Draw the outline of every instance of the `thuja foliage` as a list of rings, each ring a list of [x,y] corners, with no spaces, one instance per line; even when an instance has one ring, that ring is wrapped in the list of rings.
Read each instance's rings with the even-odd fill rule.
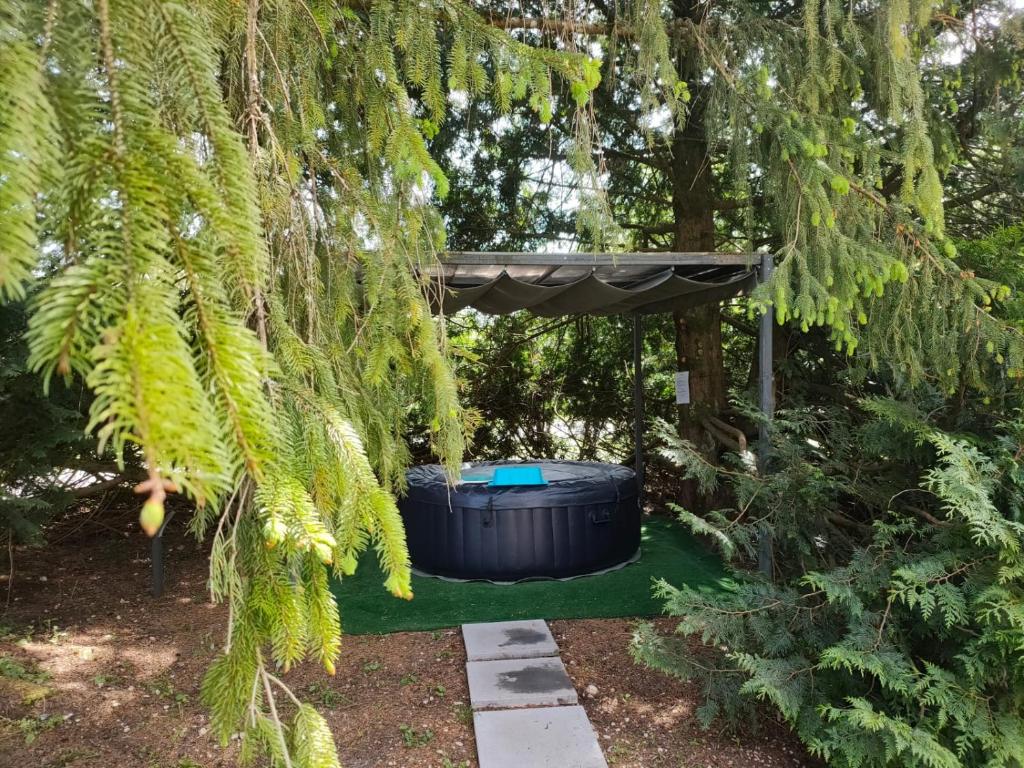
[[[604,317],[540,318],[521,313],[498,317],[467,314],[451,319],[447,325],[453,342],[460,351],[460,375],[469,383],[463,396],[465,406],[482,414],[467,444],[467,453],[478,459],[498,459],[508,457],[552,457],[591,461],[626,461],[632,452],[632,374],[631,355],[632,325],[629,317]],[[649,321],[647,332],[653,346],[657,344]],[[659,377],[651,375],[649,383],[653,389]]]
[[[734,494],[735,505],[699,518],[679,509],[682,519],[717,543],[725,557],[739,567],[755,561],[761,533],[771,530],[775,547],[774,580],[740,575],[732,591],[712,599],[695,590],[662,583],[657,587],[670,613],[682,617],[674,636],[661,637],[648,625],[638,631],[633,649],[639,659],[679,676],[703,681],[706,700],[699,713],[704,722],[747,713],[760,701],[772,705],[812,751],[836,766],[920,766],[924,767],[1015,766],[1024,761],[1024,725],[1021,696],[1024,686],[1024,479],[1019,458],[1024,426],[1012,410],[1005,420],[971,409],[959,411],[934,395],[913,401],[867,395],[854,408],[805,408],[782,413],[776,427],[774,472],[762,476],[739,459],[719,471],[698,464],[700,456],[677,441],[670,450],[689,456],[690,474],[710,486],[724,482]],[[695,653],[687,639],[696,639],[716,650],[710,654]]]
[[[432,318],[426,279],[444,235],[431,196],[445,194],[446,181],[426,147],[444,116],[449,91],[493,100],[504,109],[523,100],[544,120],[553,108],[552,82],[569,82],[585,141],[587,96],[600,79],[596,63],[583,54],[534,49],[511,39],[463,2],[308,3],[301,0],[174,2],[162,0],[3,0],[0,13],[0,291],[5,300],[30,296],[27,364],[53,388],[81,379],[91,392],[87,429],[122,462],[137,455],[145,468],[141,523],[150,534],[161,525],[166,494],[180,492],[195,502],[192,530],[212,537],[210,593],[230,608],[227,639],[202,688],[220,738],[242,731],[244,755],[304,768],[337,765],[333,739],[323,719],[288,690],[280,675],[310,657],[332,672],[339,650],[340,614],[327,585],[329,566],[340,578],[352,572],[362,549],[375,547],[391,594],[411,599],[409,559],[393,493],[401,488],[408,456],[404,435],[412,410],[427,423],[431,449],[451,468],[461,460],[464,426],[441,326]],[[576,168],[581,178],[594,171],[588,151],[580,151]]]
[[[17,542],[37,541],[42,526],[56,510],[63,509],[74,497],[74,469],[97,470],[95,461],[87,465],[82,461],[93,459],[95,443],[83,430],[86,421],[82,406],[88,399],[79,381],[73,388],[62,388],[50,397],[43,396],[38,378],[26,370],[27,346],[23,338],[27,322],[24,302],[0,305],[0,424],[4,425],[0,432],[0,530],[5,530]]]

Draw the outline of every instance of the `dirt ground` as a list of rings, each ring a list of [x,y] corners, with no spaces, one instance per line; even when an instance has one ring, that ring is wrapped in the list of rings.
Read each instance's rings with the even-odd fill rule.
[[[129,514],[122,520],[84,520],[53,533],[46,548],[15,548],[13,576],[0,575],[0,640],[0,765],[24,768],[213,768],[236,765],[237,741],[222,749],[212,735],[198,692],[202,675],[222,642],[226,612],[207,601],[205,550],[176,527],[168,531],[167,588],[161,599],[149,595],[149,544]],[[328,717],[345,768],[471,768],[477,765],[464,669],[465,657],[459,633],[455,630],[346,637],[334,679],[309,663],[290,673],[285,680]],[[630,768],[776,768],[811,765],[794,740],[779,728],[739,737],[701,730],[695,721],[698,693],[691,687],[634,664],[626,651],[632,623],[627,620],[551,621],[552,630],[611,766]]]

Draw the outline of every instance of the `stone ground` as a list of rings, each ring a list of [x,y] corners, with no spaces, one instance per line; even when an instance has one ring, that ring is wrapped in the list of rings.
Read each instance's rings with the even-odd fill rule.
[[[609,768],[585,712],[579,705],[479,712],[473,715],[478,752],[481,768]]]
[[[471,706],[474,710],[495,709],[506,709],[524,706],[548,706],[573,705],[578,703],[577,693],[560,659],[556,657],[527,659],[510,659],[490,661],[471,661],[466,664]]]
[[[545,621],[536,620],[464,624],[461,629],[468,662],[506,659],[521,659],[554,656],[558,655],[558,648]]]
[[[556,656],[538,657],[540,651],[557,652],[557,647],[545,621],[525,621],[462,625],[462,635],[467,647],[467,671],[478,758],[481,768],[608,768],[593,728],[560,659]],[[473,658],[493,659],[479,661]]]
[[[227,612],[207,602],[205,548],[186,537],[176,524],[169,533],[167,591],[159,600],[148,595],[149,545],[135,523],[137,508],[131,504],[122,511],[84,512],[47,533],[51,544],[44,548],[14,548],[14,568],[0,555],[0,636],[0,765],[30,768],[225,768],[236,764],[236,743],[223,750],[212,737],[197,693],[202,675],[222,642]],[[474,768],[477,763],[465,670],[466,656],[459,631],[448,630],[346,638],[334,679],[310,663],[290,672],[286,680],[300,695],[316,704],[329,720],[345,768]],[[550,625],[566,670],[595,729],[609,766],[628,768],[724,768],[814,766],[784,729],[769,723],[761,730],[733,734],[701,731],[692,715],[700,703],[698,690],[633,663],[627,651],[632,625],[629,620],[551,621]]]

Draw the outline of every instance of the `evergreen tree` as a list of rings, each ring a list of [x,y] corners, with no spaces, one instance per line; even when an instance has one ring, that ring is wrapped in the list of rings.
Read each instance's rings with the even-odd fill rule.
[[[905,368],[911,381],[932,375],[947,389],[962,378],[981,385],[989,361],[1016,375],[1024,366],[1019,335],[978,306],[1005,293],[999,285],[960,270],[944,231],[940,158],[919,64],[973,9],[945,9],[925,0],[787,5],[745,1],[566,5],[558,18],[545,15],[546,6],[494,3],[481,8],[461,0],[308,3],[301,0],[208,0],[190,4],[161,0],[0,0],[0,298],[31,298],[28,365],[48,382],[81,379],[92,392],[87,428],[122,464],[136,454],[144,467],[142,525],[151,532],[160,526],[166,493],[181,492],[195,502],[194,531],[212,535],[211,593],[231,609],[227,641],[203,688],[221,738],[242,729],[245,755],[265,754],[274,766],[336,765],[333,739],[317,713],[296,700],[276,672],[311,656],[332,672],[341,621],[328,589],[326,563],[342,578],[369,545],[379,553],[391,594],[411,598],[408,556],[394,502],[410,452],[403,436],[414,409],[428,427],[430,448],[453,470],[460,458],[467,419],[460,407],[442,325],[430,316],[425,273],[443,245],[444,226],[431,200],[445,196],[449,183],[429,146],[454,103],[488,103],[495,119],[550,125],[577,208],[575,218],[587,242],[616,246],[655,209],[610,198],[602,181],[616,154],[636,164],[632,177],[672,197],[667,231],[675,248],[708,249],[720,242],[714,210],[770,211],[760,224],[747,217],[727,236],[748,246],[763,236],[780,253],[776,280],[757,295],[757,307],[774,305],[780,321],[827,326],[835,344]],[[706,403],[722,405],[717,307],[676,318],[681,353],[704,377]]]
[[[121,482],[122,476],[112,463],[102,464],[95,455],[95,442],[84,431],[86,420],[81,401],[88,399],[81,382],[44,396],[38,378],[26,370],[27,349],[23,338],[27,322],[24,302],[0,305],[0,424],[4,425],[0,433],[0,528],[10,536],[12,541],[27,542],[38,540],[42,525],[72,500],[106,490]],[[110,476],[91,483],[83,480],[108,472]]]
[[[727,483],[735,502],[701,518],[678,506],[680,519],[714,542],[737,569],[727,593],[710,596],[682,585],[657,584],[668,613],[681,619],[673,634],[661,635],[650,624],[639,627],[633,642],[637,659],[681,678],[700,681],[705,700],[697,713],[706,726],[719,719],[750,721],[762,701],[775,710],[814,753],[840,768],[1012,767],[1024,760],[1022,622],[1022,510],[1019,419],[980,399],[959,409],[943,404],[941,394],[920,392],[913,400],[866,394],[855,407],[817,404],[780,413],[775,440],[777,458],[773,473],[763,476],[750,471],[741,458],[718,470],[669,433],[670,453],[704,486]],[[777,548],[772,582],[747,571],[756,560],[758,536],[768,527]],[[1018,392],[1005,405],[1019,409]],[[699,652],[690,642],[707,644],[707,652]],[[847,377],[847,389],[863,394]]]
[[[759,474],[739,455],[718,468],[664,429],[669,454],[694,481],[730,500],[703,516],[678,506],[680,519],[718,545],[735,568],[736,583],[727,595],[713,599],[677,585],[659,584],[668,612],[681,618],[674,634],[664,636],[645,626],[634,639],[637,658],[677,676],[700,681],[707,699],[698,714],[707,722],[739,716],[743,723],[764,704],[777,712],[813,751],[835,766],[1016,766],[1022,762],[1021,580],[1020,387],[997,339],[1020,328],[1020,302],[999,289],[1002,300],[967,308],[938,291],[935,305],[918,306],[927,269],[909,275],[907,287],[867,304],[866,355],[856,354],[845,365],[824,350],[825,329],[809,328],[793,340],[783,366],[786,408],[775,421],[771,473]],[[951,181],[946,200],[947,236],[956,241],[960,274],[1020,290],[1019,186],[991,184],[992,179],[1012,179],[1020,146],[1020,17],[995,6],[973,6],[961,24],[946,21],[944,35],[923,61],[926,102],[938,165]],[[995,339],[974,341],[983,365],[953,341],[972,323],[998,329]],[[769,530],[776,546],[771,580],[756,575],[757,539]],[[888,199],[903,182],[891,169],[877,191]],[[963,364],[958,370],[929,369],[953,356]],[[913,334],[910,345],[892,341]],[[936,325],[920,328],[922,315]],[[920,343],[917,355],[900,356]]]
[[[245,756],[264,755],[275,765],[317,768],[338,764],[332,738],[322,718],[295,698],[276,672],[311,657],[333,672],[340,634],[339,611],[327,586],[329,565],[338,577],[351,573],[362,549],[375,547],[393,595],[411,599],[409,558],[393,495],[402,486],[408,455],[404,434],[413,402],[428,424],[431,449],[453,470],[461,459],[464,425],[441,325],[431,317],[424,271],[443,244],[443,231],[430,199],[446,192],[446,180],[427,150],[427,140],[444,118],[449,90],[492,99],[501,106],[525,99],[543,119],[551,109],[551,83],[560,76],[571,83],[581,111],[598,79],[596,63],[584,55],[532,49],[510,39],[465,3],[389,1],[352,5],[285,0],[183,4],[166,0],[51,0],[45,3],[3,0],[0,17],[0,295],[18,300],[32,291],[28,365],[46,380],[82,378],[93,394],[87,427],[122,464],[137,450],[145,470],[141,524],[151,534],[160,527],[167,493],[182,492],[196,504],[192,530],[212,535],[210,594],[230,607],[227,640],[202,689],[221,739],[241,730]]]
[[[488,8],[492,19],[534,45],[600,47],[605,64],[603,82],[594,99],[599,169],[607,174],[608,203],[618,229],[602,228],[600,235],[624,238],[630,247],[678,250],[752,250],[766,247],[777,253],[775,280],[756,294],[761,308],[774,304],[780,324],[794,319],[802,330],[824,325],[839,350],[868,356],[875,366],[894,365],[911,381],[936,380],[949,390],[963,380],[984,387],[986,369],[1020,370],[1021,338],[990,319],[984,307],[1007,294],[997,281],[978,280],[955,262],[955,247],[946,233],[941,175],[966,170],[955,162],[971,153],[989,124],[1012,122],[1018,79],[1013,30],[1019,27],[998,2],[956,5],[898,2],[867,3],[651,2],[568,4],[554,18],[545,3],[517,3]],[[458,206],[444,207],[456,234],[529,244],[540,237],[573,238],[573,233],[544,204],[562,205],[562,175],[546,168],[571,156],[572,115],[555,113],[550,127],[468,110],[464,120],[451,122],[445,147],[481,146],[483,169],[502,168],[502,217],[484,228],[461,192]],[[728,387],[720,353],[720,310],[713,305],[676,314],[677,367],[691,370],[692,404],[681,409],[681,434],[696,445],[704,443],[703,417],[724,407]],[[990,180],[951,204],[957,212],[973,202],[992,203],[1000,182]],[[454,160],[446,166],[458,189],[482,171]],[[1005,150],[1006,163],[984,162],[985,174],[1012,174],[1014,152]],[[948,62],[960,52],[971,65],[961,70]],[[477,184],[476,196],[492,197]]]

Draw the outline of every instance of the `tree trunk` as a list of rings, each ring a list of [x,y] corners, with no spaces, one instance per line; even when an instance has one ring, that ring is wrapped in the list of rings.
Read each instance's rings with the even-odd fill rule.
[[[676,355],[678,370],[689,372],[691,404],[679,406],[679,423],[681,436],[698,444],[704,440],[701,420],[709,413],[718,414],[725,406],[725,379],[721,343],[721,306],[716,302],[691,309],[676,311],[674,315]],[[674,248],[678,251],[714,251],[715,245],[710,168],[702,133],[692,122],[673,141],[673,204],[675,220]]]
[[[715,251],[715,233],[711,163],[703,124],[706,105],[706,93],[691,55],[683,51],[677,64],[679,76],[687,81],[693,99],[685,127],[676,131],[672,144],[672,179],[674,224],[674,248],[678,251]],[[690,403],[678,407],[679,434],[710,455],[715,447],[700,423],[708,414],[718,414],[726,406],[726,383],[721,344],[721,307],[717,302],[692,309],[676,311],[674,316],[677,371],[689,371]],[[692,0],[680,0],[674,4],[675,17],[699,23],[700,7]],[[684,505],[695,511],[701,506],[695,484],[689,484],[684,491]]]

